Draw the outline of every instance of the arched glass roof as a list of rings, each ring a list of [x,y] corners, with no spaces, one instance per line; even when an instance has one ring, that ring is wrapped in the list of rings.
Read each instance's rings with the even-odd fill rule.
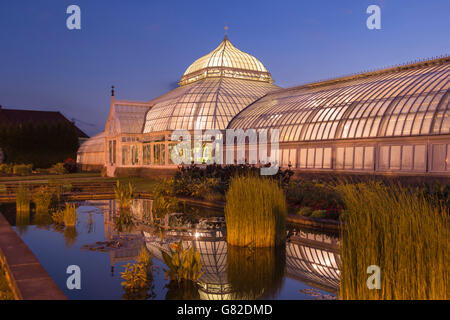
[[[273,83],[273,81],[270,74],[261,62],[251,55],[237,49],[229,40],[226,35],[224,39],[216,49],[204,56],[200,58],[188,67],[181,79],[180,85],[185,85],[205,78],[216,77],[225,77],[252,80]]]
[[[145,119],[144,133],[156,132],[161,131],[206,129],[217,129],[221,130],[225,129],[232,118],[244,108],[270,91],[279,88],[271,84],[263,82],[243,80],[221,77],[219,78],[209,78],[177,88],[153,101],[154,105],[148,112]]]
[[[102,132],[98,134],[94,136],[93,136],[87,140],[79,147],[78,152],[79,153],[100,152],[104,152],[105,147],[104,132]]]
[[[276,128],[280,129],[280,142],[344,139],[442,134],[450,134],[450,57],[405,66],[319,83],[315,83],[294,88],[281,90],[269,94],[246,108],[230,122],[229,128],[253,129]]]

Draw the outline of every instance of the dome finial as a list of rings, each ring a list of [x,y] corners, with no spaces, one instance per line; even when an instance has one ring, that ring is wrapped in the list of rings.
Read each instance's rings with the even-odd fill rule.
[[[227,40],[228,38],[227,34],[228,30],[228,26],[226,24],[224,28],[225,32],[224,40]]]

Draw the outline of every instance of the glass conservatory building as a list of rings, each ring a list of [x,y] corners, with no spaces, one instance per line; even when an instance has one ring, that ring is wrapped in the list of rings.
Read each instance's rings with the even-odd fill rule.
[[[78,163],[106,167],[108,176],[116,175],[117,170],[134,169],[144,170],[176,168],[169,156],[176,142],[169,141],[173,130],[195,130],[256,129],[279,129],[279,142],[278,162],[282,167],[290,165],[295,171],[354,172],[369,173],[450,176],[450,57],[441,58],[284,89],[275,86],[269,72],[258,59],[238,49],[225,37],[218,47],[189,66],[179,82],[179,87],[157,98],[147,102],[120,100],[111,97],[111,110],[103,134],[91,138],[98,143],[89,141],[82,145],[78,154]],[[103,152],[97,145],[103,139]]]

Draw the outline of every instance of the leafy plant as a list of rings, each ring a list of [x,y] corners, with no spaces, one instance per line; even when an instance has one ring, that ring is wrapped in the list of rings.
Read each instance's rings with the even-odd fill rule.
[[[13,172],[13,165],[11,164],[6,163],[2,163],[1,165],[0,163],[0,173],[5,174],[12,174]]]
[[[286,197],[289,203],[299,206],[306,207],[310,207],[314,210],[319,210],[317,209],[340,211],[343,207],[342,200],[339,194],[332,185],[321,183],[315,181],[301,180],[295,180],[290,182],[286,190]]]
[[[121,183],[118,179],[114,188],[115,196],[115,197],[118,201],[119,205],[119,208],[124,209],[130,208],[132,200],[134,199],[133,186],[130,181],[128,185],[119,184]]]
[[[19,175],[23,176],[26,175],[30,175],[32,172],[32,167],[34,167],[30,164],[17,164],[13,166],[13,174],[15,175]]]
[[[153,278],[152,271],[151,256],[147,249],[143,246],[138,257],[137,262],[133,264],[129,263],[123,267],[125,267],[125,271],[121,273],[121,278],[125,280],[121,284],[125,291],[124,299],[146,299],[156,296],[153,292],[148,291],[153,288],[152,283]]]
[[[138,263],[134,264],[129,263],[125,265],[125,271],[121,273],[121,277],[125,280],[120,284],[127,290],[138,290],[143,288],[147,286],[147,273],[146,266]]]
[[[154,200],[153,207],[153,211],[159,218],[166,216],[166,215],[175,211],[178,209],[179,203],[178,199],[175,197],[156,196]]]
[[[71,158],[66,158],[68,159],[64,160],[64,164],[63,164],[65,169],[67,173],[76,173],[78,169],[77,166],[76,162],[75,160]]]
[[[64,210],[57,210],[57,211],[53,213],[51,217],[53,222],[58,225],[64,225]]]
[[[315,210],[311,213],[311,217],[315,218],[319,218],[322,219],[327,218],[327,211],[325,210]]]
[[[64,165],[64,163],[60,162],[53,165],[50,170],[52,173],[60,175],[68,173]]]
[[[305,216],[309,216],[311,215],[313,211],[311,207],[310,207],[304,206],[306,207],[301,207],[297,212],[298,215]]]
[[[194,250],[193,246],[189,247],[188,249],[184,249],[183,246],[182,239],[178,244],[174,244],[174,250],[170,249],[170,255],[163,251],[161,251],[165,263],[169,269],[165,270],[166,278],[168,277],[174,281],[180,282],[184,280],[196,281],[200,278],[203,273],[201,272],[202,264],[199,251]]]
[[[48,212],[52,199],[52,194],[48,187],[42,186],[44,187],[40,187],[33,195],[32,198],[36,208],[36,212],[40,213],[44,212]]]

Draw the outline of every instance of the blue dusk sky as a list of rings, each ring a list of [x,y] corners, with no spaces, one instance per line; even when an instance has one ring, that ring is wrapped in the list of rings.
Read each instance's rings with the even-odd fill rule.
[[[327,0],[306,1],[296,0],[241,0],[237,1],[197,0],[106,0],[1,0],[0,5],[0,103],[3,107],[40,110],[59,110],[69,119],[76,119],[76,124],[90,135],[103,131],[109,108],[111,84],[116,86],[116,98],[147,101],[174,88],[187,67],[196,59],[214,49],[223,40],[225,24],[229,26],[228,37],[236,47],[255,56],[263,62],[279,86],[286,87],[436,56],[450,54],[450,0]],[[66,26],[66,8],[73,3],[81,8],[81,30],[68,30]],[[368,30],[366,8],[372,4],[381,6],[381,30]]]

